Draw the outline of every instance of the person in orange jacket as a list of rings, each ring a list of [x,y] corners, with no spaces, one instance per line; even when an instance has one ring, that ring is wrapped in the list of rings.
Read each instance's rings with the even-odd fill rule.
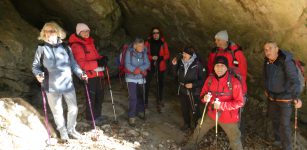
[[[104,74],[103,75],[104,68],[107,62],[108,58],[100,55],[95,47],[94,41],[92,37],[90,37],[90,28],[84,23],[78,23],[76,26],[76,33],[72,34],[69,39],[69,42],[71,46],[73,54],[77,62],[83,71],[85,71],[88,76],[88,81],[89,91],[93,113],[96,124],[101,124],[105,121],[106,117],[101,115],[102,107],[102,103],[104,99],[104,85],[102,82]],[[89,105],[87,103],[86,108],[86,120],[91,121],[92,119]]]
[[[218,125],[225,131],[229,139],[231,149],[236,150],[243,150],[241,139],[241,135],[238,124],[239,120],[239,110],[243,105],[243,98],[242,87],[240,81],[231,74],[229,73],[228,69],[229,65],[226,57],[222,56],[217,56],[214,62],[214,75],[210,75],[206,80],[202,89],[201,94],[201,101],[204,103],[208,103],[207,114],[204,118],[203,126],[199,130],[199,124],[196,128],[192,136],[187,143],[182,149],[192,149],[196,146],[194,142],[198,143],[202,138],[211,128],[215,126],[216,120],[218,121]],[[218,99],[218,101],[214,100]],[[215,114],[218,113],[218,115]],[[218,116],[218,118],[215,117]]]
[[[161,105],[163,108],[164,104],[162,100],[164,84],[164,75],[167,68],[167,62],[165,62],[169,59],[170,55],[169,52],[168,45],[163,36],[160,29],[157,27],[153,27],[151,31],[151,34],[145,43],[145,47],[146,46],[148,51],[147,52],[148,56],[151,66],[148,72],[148,74],[146,78],[146,83],[145,106],[148,107],[148,99],[149,93],[150,83],[154,74],[157,76],[156,81],[158,81],[157,94],[157,107],[159,112]]]

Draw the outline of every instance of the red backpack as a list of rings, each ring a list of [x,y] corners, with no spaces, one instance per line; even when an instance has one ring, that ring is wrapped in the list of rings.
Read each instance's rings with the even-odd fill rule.
[[[124,44],[121,48],[122,51],[121,52],[118,58],[118,65],[119,73],[120,75],[124,75],[127,71],[125,68],[125,57],[127,50],[129,46],[128,44]]]

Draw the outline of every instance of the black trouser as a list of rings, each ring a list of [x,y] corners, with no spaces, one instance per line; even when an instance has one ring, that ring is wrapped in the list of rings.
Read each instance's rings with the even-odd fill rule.
[[[95,119],[100,116],[101,116],[102,107],[102,103],[104,99],[104,82],[102,77],[95,77],[93,78],[89,78],[88,81],[88,86],[91,103],[94,119]],[[86,118],[87,120],[91,120],[91,115],[90,108],[88,103],[87,101],[86,110]]]
[[[153,78],[155,73],[158,72],[158,80],[156,76],[154,80],[157,84],[157,80],[160,82],[157,85],[156,89],[160,89],[155,91],[157,91],[156,97],[157,103],[158,104],[160,104],[162,100],[163,91],[164,85],[164,73],[165,71],[162,72],[157,69],[152,65],[151,69],[148,73],[146,77],[146,82],[145,99],[145,104],[148,105],[148,101],[149,93],[150,83],[152,79]]]
[[[193,114],[193,109],[191,103],[190,97],[189,96],[184,94],[179,94],[181,106],[182,115],[184,120],[184,124],[190,127],[192,127],[194,128],[197,124],[198,117],[199,119],[201,115],[199,105],[200,107],[200,100],[198,95],[193,95],[194,99],[194,105],[195,111]],[[192,119],[191,117],[192,115]],[[192,125],[194,126],[191,126]]]
[[[292,150],[292,146],[291,142],[292,136],[291,127],[290,122],[291,124],[291,117],[292,111],[291,102],[277,102],[269,101],[269,108],[268,110],[269,116],[271,119],[273,123],[273,128],[274,136],[276,141],[281,141],[283,149],[284,150]]]

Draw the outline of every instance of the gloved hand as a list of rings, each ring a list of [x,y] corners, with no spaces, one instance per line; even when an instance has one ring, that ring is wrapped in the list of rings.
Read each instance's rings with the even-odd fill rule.
[[[133,73],[136,74],[140,74],[141,72],[140,68],[136,68]]]
[[[143,76],[144,77],[148,76],[147,75],[147,71],[145,70],[143,71],[141,71],[141,73]]]
[[[105,67],[106,66],[108,61],[108,57],[107,56],[103,56],[102,58],[98,60],[98,66],[101,67]]]

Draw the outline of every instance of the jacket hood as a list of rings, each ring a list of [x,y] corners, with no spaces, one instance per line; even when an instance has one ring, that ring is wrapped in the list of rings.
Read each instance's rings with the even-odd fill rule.
[[[293,56],[290,52],[279,49],[279,56],[283,56],[285,59],[285,61],[291,61],[293,58]]]

